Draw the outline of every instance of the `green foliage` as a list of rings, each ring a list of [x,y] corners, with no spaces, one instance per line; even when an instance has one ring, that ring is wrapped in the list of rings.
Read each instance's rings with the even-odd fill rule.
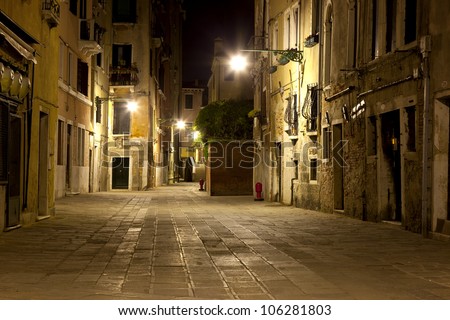
[[[248,114],[253,108],[253,101],[251,100],[240,101],[232,100],[222,100],[213,102],[204,107],[199,113],[196,119],[195,124],[196,130],[199,131],[204,141],[219,140],[243,140],[252,138],[252,129],[253,119],[249,118]]]

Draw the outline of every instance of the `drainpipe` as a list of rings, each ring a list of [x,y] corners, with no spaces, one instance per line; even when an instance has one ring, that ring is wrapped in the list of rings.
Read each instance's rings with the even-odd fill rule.
[[[431,36],[428,35],[421,38],[420,46],[423,59],[422,64],[423,72],[424,94],[423,130],[423,148],[422,161],[423,165],[422,178],[422,235],[426,239],[428,236],[428,214],[430,205],[429,202],[429,194],[428,190],[429,182],[429,161],[430,135],[430,83],[429,60],[429,52],[431,52]]]

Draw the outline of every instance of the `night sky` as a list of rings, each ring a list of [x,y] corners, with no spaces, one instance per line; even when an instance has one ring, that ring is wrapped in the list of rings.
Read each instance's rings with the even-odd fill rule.
[[[183,6],[186,11],[186,19],[183,26],[183,81],[193,81],[197,79],[206,83],[211,74],[211,65],[213,56],[214,38],[221,37],[224,41],[226,46],[233,50],[240,48],[244,48],[253,34],[254,22],[254,0],[184,0]]]

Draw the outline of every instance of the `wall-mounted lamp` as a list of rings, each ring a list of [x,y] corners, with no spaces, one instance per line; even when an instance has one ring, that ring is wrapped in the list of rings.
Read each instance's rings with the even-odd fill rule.
[[[30,91],[31,87],[31,82],[28,77],[24,76],[18,71],[15,72],[9,67],[0,62],[0,81],[1,93],[8,94],[12,97],[17,99],[22,100],[27,96]]]
[[[11,85],[14,78],[14,71],[10,68],[5,66],[4,67],[2,63],[0,67],[1,83],[1,92],[3,93],[7,93],[9,90]]]
[[[354,119],[359,116],[365,111],[366,107],[366,105],[365,100],[361,100],[356,106],[352,108],[351,113],[351,118]]]
[[[349,119],[349,114],[347,109],[347,105],[345,103],[343,107],[342,105],[342,115],[344,120],[348,122],[350,118]]]
[[[331,124],[329,112],[327,111],[326,110],[325,116],[325,120],[327,125],[330,125]]]

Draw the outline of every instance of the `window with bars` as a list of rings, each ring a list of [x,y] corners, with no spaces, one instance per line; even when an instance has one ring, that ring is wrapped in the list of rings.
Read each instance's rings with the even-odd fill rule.
[[[317,131],[317,127],[318,105],[318,83],[314,83],[307,86],[307,92],[302,109],[302,115],[307,121],[307,126],[306,128],[308,132],[312,132]]]

